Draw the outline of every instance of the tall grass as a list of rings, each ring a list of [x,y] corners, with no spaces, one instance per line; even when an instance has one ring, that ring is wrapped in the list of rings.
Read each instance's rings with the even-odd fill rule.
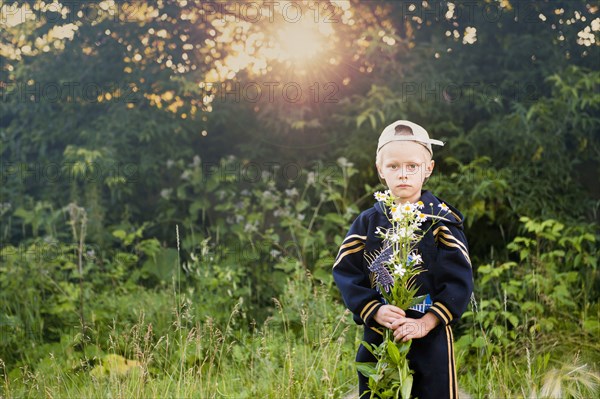
[[[325,288],[317,285],[310,276],[300,273],[291,278],[284,296],[274,301],[277,311],[261,325],[242,325],[240,315],[241,303],[237,303],[230,311],[228,322],[220,327],[213,320],[191,321],[192,304],[184,300],[168,314],[158,312],[171,321],[166,330],[156,332],[154,326],[166,325],[166,320],[149,320],[147,314],[140,309],[138,320],[127,329],[112,325],[107,341],[88,343],[86,354],[96,354],[89,359],[76,349],[77,335],[68,336],[38,364],[25,365],[17,370],[6,370],[0,360],[1,397],[94,398],[126,397],[131,398],[164,397],[239,398],[339,398],[356,397],[356,373],[353,366],[354,352],[359,340],[360,328],[353,325],[350,316],[331,296]],[[597,396],[600,378],[593,365],[576,354],[561,361],[551,357],[548,351],[534,353],[535,348],[522,348],[522,357],[492,354],[491,348],[483,347],[476,366],[467,353],[459,350],[457,356],[461,388],[472,397],[584,398]]]
[[[477,319],[481,309],[476,303],[472,303],[473,312],[466,312],[467,318],[476,320],[463,320],[464,324],[471,322],[469,330],[463,332],[456,346],[456,356],[458,369],[459,384],[472,398],[589,398],[598,397],[600,390],[600,374],[598,370],[598,361],[600,357],[600,343],[587,332],[579,327],[583,321],[569,329],[564,327],[567,323],[549,333],[543,333],[535,329],[526,330],[519,329],[526,334],[508,340],[504,338],[509,328],[499,329],[496,323],[487,328]]]
[[[2,397],[93,398],[121,397],[134,398],[161,397],[243,398],[250,397],[270,398],[342,397],[354,388],[355,376],[351,361],[357,337],[355,328],[350,329],[349,315],[337,304],[333,302],[325,289],[315,285],[310,276],[298,274],[290,282],[285,297],[275,301],[277,309],[275,315],[260,326],[242,326],[237,321],[241,303],[236,304],[230,312],[229,323],[219,327],[210,319],[190,324],[188,318],[191,305],[182,306],[172,311],[170,328],[158,336],[154,331],[152,321],[146,320],[144,312],[140,312],[138,321],[124,332],[113,326],[107,341],[89,345],[100,348],[96,357],[74,362],[72,342],[63,344],[61,353],[51,353],[40,364],[28,366],[12,372],[9,377],[3,368]]]

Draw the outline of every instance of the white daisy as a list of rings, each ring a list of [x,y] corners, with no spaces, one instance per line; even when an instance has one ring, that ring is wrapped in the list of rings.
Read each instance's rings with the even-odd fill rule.
[[[406,202],[405,204],[401,206],[401,210],[405,213],[410,213],[413,211],[414,207],[414,205],[409,202]]]
[[[386,193],[378,192],[377,191],[374,195],[375,199],[378,201],[386,201],[388,197]]]
[[[392,210],[392,218],[394,222],[400,222],[405,218],[405,214],[402,210],[402,207],[393,207]]]

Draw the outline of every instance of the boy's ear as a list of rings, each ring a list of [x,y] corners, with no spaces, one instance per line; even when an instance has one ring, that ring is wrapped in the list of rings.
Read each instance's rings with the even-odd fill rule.
[[[381,179],[383,179],[383,174],[380,167],[376,162],[375,165],[377,170],[378,176]]]
[[[428,178],[430,177],[432,173],[435,166],[435,161],[433,160],[431,160],[427,166],[426,168],[425,177]]]

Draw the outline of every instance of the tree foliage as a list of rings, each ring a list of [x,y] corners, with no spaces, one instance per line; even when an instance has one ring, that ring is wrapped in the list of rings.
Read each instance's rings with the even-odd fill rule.
[[[532,324],[494,298],[486,298],[486,310],[474,316],[469,326],[493,324],[501,317],[505,327],[494,332],[500,341],[525,328],[549,335],[560,329],[553,319],[575,310],[585,312],[582,337],[594,329],[587,313],[597,309],[597,263],[589,244],[597,241],[600,162],[600,72],[600,18],[598,6],[589,1],[549,1],[362,2],[357,0],[310,2],[207,2],[198,0],[45,2],[35,1],[0,1],[0,259],[0,322],[16,332],[0,346],[10,365],[43,356],[44,349],[34,354],[19,344],[30,334],[34,343],[56,343],[70,326],[89,327],[99,341],[110,335],[105,327],[113,321],[124,329],[137,321],[133,311],[110,299],[115,292],[160,314],[173,287],[186,298],[175,305],[198,303],[189,317],[227,323],[226,316],[214,311],[238,303],[244,324],[274,315],[272,299],[284,293],[289,276],[301,270],[312,275],[312,281],[332,289],[329,267],[341,239],[354,215],[372,204],[371,194],[379,184],[374,166],[375,142],[384,125],[405,118],[424,125],[433,137],[447,142],[435,155],[436,171],[426,186],[463,211],[473,259],[480,265],[481,296],[498,296],[504,288],[510,301],[519,302],[512,273],[516,262],[546,265],[565,279],[544,287],[551,312]],[[520,285],[534,303],[529,275],[517,273]],[[484,338],[475,336],[464,346],[471,355]],[[571,234],[563,240],[551,229],[558,226]],[[521,256],[526,249],[538,251],[532,259]],[[77,350],[89,343],[81,334]],[[573,308],[581,299],[590,309]],[[584,273],[589,283],[570,273]]]

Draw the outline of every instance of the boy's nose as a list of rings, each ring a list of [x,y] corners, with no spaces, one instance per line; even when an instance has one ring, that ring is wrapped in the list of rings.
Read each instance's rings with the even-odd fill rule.
[[[406,168],[402,167],[399,170],[398,174],[398,178],[402,180],[404,180],[408,179],[408,174],[406,170]]]

